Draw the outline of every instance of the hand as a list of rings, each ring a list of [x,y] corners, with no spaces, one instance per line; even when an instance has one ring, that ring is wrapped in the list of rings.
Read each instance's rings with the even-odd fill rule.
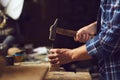
[[[85,45],[72,49],[52,49],[50,50],[50,54],[48,56],[50,63],[55,64],[64,64],[69,63],[74,61],[87,60],[91,59],[92,57],[89,55],[88,54],[86,47],[86,45]]]
[[[72,50],[70,49],[52,49],[51,48],[50,53],[48,56],[50,63],[55,64],[65,64],[71,62],[72,62]]]
[[[95,22],[82,28],[77,31],[76,36],[74,39],[75,41],[82,42],[84,43],[92,38],[93,38],[93,37],[96,33],[96,28],[97,22]]]

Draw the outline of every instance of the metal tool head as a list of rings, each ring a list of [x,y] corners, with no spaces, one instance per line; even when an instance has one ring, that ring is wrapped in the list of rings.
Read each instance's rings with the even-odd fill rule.
[[[56,18],[53,24],[53,25],[50,26],[49,31],[50,31],[49,36],[49,40],[54,41],[56,36],[56,30],[58,22],[58,18]]]

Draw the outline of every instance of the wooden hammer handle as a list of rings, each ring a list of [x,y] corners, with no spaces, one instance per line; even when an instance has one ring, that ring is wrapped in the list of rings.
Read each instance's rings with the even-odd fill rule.
[[[76,33],[76,31],[67,29],[65,29],[57,27],[56,32],[58,34],[64,35],[70,37],[75,37]]]
[[[58,34],[64,35],[70,37],[75,37],[77,32],[77,31],[66,29],[57,27],[56,32]],[[94,34],[89,34],[91,37],[92,38],[96,35]]]

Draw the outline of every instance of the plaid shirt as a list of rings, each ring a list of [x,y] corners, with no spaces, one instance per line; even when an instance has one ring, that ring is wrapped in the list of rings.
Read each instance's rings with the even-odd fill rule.
[[[97,24],[101,25],[96,27],[101,27],[100,30],[99,34],[97,35],[92,39],[87,42],[86,45],[88,51],[89,52],[87,53],[93,57],[97,58],[98,60],[99,69],[101,76],[102,79],[100,80],[120,80],[120,0],[101,0],[100,7],[100,16],[98,16],[98,22],[101,22]]]

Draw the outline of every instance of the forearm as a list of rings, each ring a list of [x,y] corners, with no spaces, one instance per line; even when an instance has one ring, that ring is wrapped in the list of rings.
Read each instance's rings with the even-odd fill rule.
[[[86,45],[82,45],[84,46],[81,46],[72,50],[73,51],[72,58],[73,61],[86,60],[93,58],[89,55],[87,53]]]
[[[97,24],[97,21],[94,22],[89,25],[93,25],[95,28]]]
[[[88,25],[87,26],[91,28],[96,28],[97,25],[97,21],[94,22]]]
[[[97,30],[96,27],[97,29],[97,21],[96,21],[92,23],[85,27],[85,28],[87,31],[89,33],[93,35],[95,35]]]

